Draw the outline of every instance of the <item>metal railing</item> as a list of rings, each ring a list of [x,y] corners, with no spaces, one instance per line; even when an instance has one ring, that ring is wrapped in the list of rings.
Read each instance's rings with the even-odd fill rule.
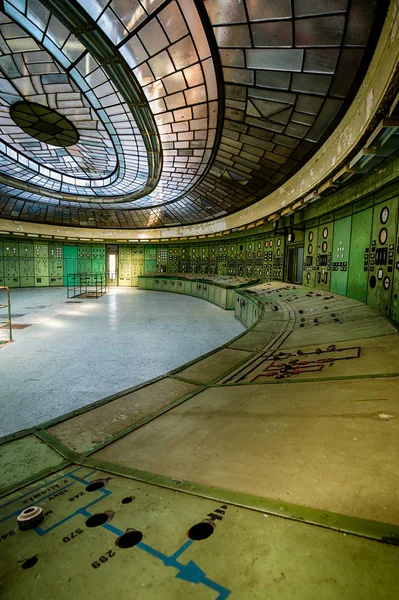
[[[0,330],[1,334],[0,335],[8,330],[8,335],[7,333],[5,339],[0,339],[0,347],[12,341],[12,329],[11,306],[11,300],[10,289],[6,286],[0,286],[0,291],[5,291],[7,295],[7,303],[0,303],[0,309],[6,308],[8,313],[8,320],[3,322],[0,317]]]
[[[74,273],[72,274],[67,274],[67,298],[98,298],[104,295],[108,292],[108,285],[106,275],[105,273]]]

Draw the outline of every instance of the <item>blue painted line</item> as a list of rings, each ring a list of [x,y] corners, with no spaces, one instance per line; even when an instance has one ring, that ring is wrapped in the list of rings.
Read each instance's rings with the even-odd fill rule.
[[[163,562],[169,558],[164,554],[149,546],[143,542],[141,542],[136,546],[151,555],[159,559]]]
[[[75,516],[81,514],[88,517],[93,516],[86,509],[96,504],[105,497],[111,494],[110,490],[105,490],[101,489],[100,492],[102,492],[102,496],[96,499],[90,503],[78,509],[63,519],[57,522],[50,527],[44,530],[39,527],[35,528],[35,531],[41,536],[55,529],[62,524],[70,520]]]
[[[37,487],[30,491],[2,505],[0,505],[0,509],[1,509],[22,499],[28,496],[33,494],[39,490],[55,483],[61,479],[67,478],[67,474],[64,474],[64,475],[57,478],[53,480],[49,483],[47,483]],[[78,468],[71,472],[69,473],[73,473],[81,469],[83,467],[78,467]]]
[[[90,481],[88,481],[85,479],[80,478],[75,476],[76,475],[71,474],[69,475],[71,479],[75,479],[74,480],[87,486],[88,485],[90,484]]]
[[[169,557],[168,561],[174,561],[193,544],[193,540],[189,539],[173,554]]]
[[[109,531],[110,531],[119,537],[125,533],[125,532],[115,527],[109,523],[104,523],[106,524],[103,524],[104,529],[106,529]]]
[[[219,593],[219,595],[216,600],[225,600],[231,594],[231,590],[227,589],[206,577],[205,578],[202,583],[208,587],[214,590]]]

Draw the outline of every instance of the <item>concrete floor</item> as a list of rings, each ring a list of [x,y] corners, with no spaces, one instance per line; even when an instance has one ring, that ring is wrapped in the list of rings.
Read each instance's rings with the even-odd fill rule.
[[[132,288],[111,288],[110,293],[100,299],[84,300],[76,304],[66,304],[66,288],[18,289],[12,291],[12,313],[19,316],[13,319],[14,324],[31,324],[28,328],[14,331],[14,342],[0,349],[0,369],[1,373],[0,404],[2,418],[0,422],[0,437],[43,422],[165,373],[225,343],[244,330],[233,314],[203,300],[174,294],[142,291]]]
[[[244,322],[251,324],[254,301],[260,317],[253,328],[207,357],[138,388],[0,444],[0,540],[5,558],[0,564],[3,597],[13,599],[85,597],[95,599],[108,597],[171,600],[231,600],[339,600],[390,600],[398,597],[399,581],[398,443],[399,425],[399,338],[397,330],[383,317],[358,302],[333,294],[326,295],[302,287],[272,282],[237,293],[236,312]],[[182,300],[181,308],[195,305],[183,298],[155,291],[144,294],[145,314],[155,315],[155,302],[166,310],[159,315],[162,332],[166,331],[167,303]],[[19,531],[15,521],[16,514],[33,503],[43,508],[45,521],[33,530]],[[91,331],[87,355],[102,341],[90,326],[97,318],[89,308],[87,317],[82,317],[82,332]],[[104,329],[111,331],[120,318],[107,307]],[[125,297],[131,315],[137,294]],[[55,310],[55,323],[72,321]],[[171,322],[176,334],[185,337],[184,327]],[[115,343],[113,353],[130,351],[127,343],[119,349]],[[62,306],[78,312],[83,304]],[[123,292],[113,300],[123,303]],[[238,324],[224,313],[233,327]],[[161,352],[163,340],[154,349]]]

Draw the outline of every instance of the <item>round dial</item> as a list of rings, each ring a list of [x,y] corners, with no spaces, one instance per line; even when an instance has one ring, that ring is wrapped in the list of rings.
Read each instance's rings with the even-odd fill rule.
[[[386,243],[388,236],[388,232],[386,228],[382,228],[379,234],[379,241],[382,245]]]
[[[269,247],[272,248],[273,246],[273,240],[271,240],[269,244]]]
[[[383,282],[383,285],[385,290],[388,290],[390,286],[390,277],[386,276]]]
[[[281,252],[282,251],[278,248],[276,252],[276,255],[279,256],[280,256]]]
[[[227,247],[225,247],[227,246],[223,247],[223,252],[226,252],[227,251]]]
[[[314,234],[313,231],[310,231],[308,235],[308,241],[311,242],[313,241]]]
[[[261,252],[259,250],[257,253],[258,258],[259,257],[261,256]]]
[[[326,226],[323,230],[322,235],[324,239],[326,239],[328,235],[328,229]]]
[[[279,237],[277,240],[277,245],[279,248],[281,244],[281,240]]]
[[[250,244],[252,243],[248,244],[248,250],[252,250],[252,244]]]
[[[252,252],[248,252],[248,258],[251,258],[252,254]]]
[[[257,248],[260,249],[261,248],[261,244],[260,240],[257,244]]]
[[[327,242],[325,242],[327,241],[323,242],[322,246],[322,250],[325,254],[327,252],[328,246]]]
[[[384,207],[381,211],[380,216],[380,222],[383,224],[387,223],[389,216],[389,211],[388,207]]]
[[[269,242],[267,239],[265,242],[265,247],[268,248],[269,246]]]
[[[310,274],[308,271],[306,278],[307,276],[307,281],[310,281]]]
[[[310,244],[308,246],[308,254],[312,254],[313,252],[313,246],[314,245]]]
[[[288,242],[294,242],[295,238],[295,234],[292,232],[291,231],[288,235]]]

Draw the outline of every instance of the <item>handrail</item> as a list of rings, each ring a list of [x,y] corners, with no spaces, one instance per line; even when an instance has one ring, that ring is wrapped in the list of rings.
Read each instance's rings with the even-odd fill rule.
[[[0,345],[5,344],[12,341],[12,328],[11,307],[11,298],[10,289],[6,286],[0,286],[0,290],[7,290],[7,303],[5,304],[0,304],[0,308],[8,308],[8,320],[6,324],[8,325],[9,331],[9,340],[5,342],[0,341]]]

